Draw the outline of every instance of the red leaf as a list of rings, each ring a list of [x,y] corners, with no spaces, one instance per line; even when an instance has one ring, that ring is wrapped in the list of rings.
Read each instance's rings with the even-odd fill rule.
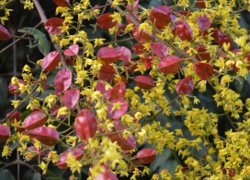
[[[22,113],[18,111],[15,111],[12,115],[10,111],[8,114],[7,112],[6,117],[8,117],[13,121],[15,118],[17,122],[18,121],[19,121]],[[11,114],[11,115],[10,116],[10,114]]]
[[[47,119],[47,118],[46,114],[41,111],[34,111],[26,117],[23,122],[23,128],[24,128],[28,130],[34,129],[38,127],[42,126],[46,123]]]
[[[21,93],[19,89],[19,85],[18,84],[20,83],[26,85],[26,82],[21,79],[18,79],[18,83],[16,84],[12,84],[12,82],[9,83],[8,88],[9,92],[12,94],[20,94]]]
[[[135,26],[134,27],[132,33],[134,38],[140,43],[142,44],[152,41],[153,37],[152,39],[151,35],[148,34],[142,30],[139,32],[139,28]]]
[[[98,26],[102,29],[109,29],[115,26],[117,23],[117,22],[112,20],[114,19],[110,16],[114,14],[113,13],[106,13],[102,15],[97,18],[97,22]]]
[[[90,138],[95,136],[97,129],[97,121],[95,115],[88,109],[84,109],[79,111],[76,117],[75,128],[77,136],[79,136],[82,140],[86,141]]]
[[[69,148],[62,152],[59,156],[59,158],[56,164],[59,167],[57,168],[63,169],[67,169],[69,168],[66,162],[69,154],[72,154],[75,158],[76,160],[80,160],[82,158],[84,151],[84,149],[85,145],[82,145],[78,147],[73,149],[71,148]]]
[[[65,69],[67,68],[59,70],[54,80],[54,83],[56,91],[61,92],[65,91],[70,87],[72,80],[72,73],[70,69]]]
[[[139,60],[133,60],[133,61],[126,63],[123,65],[125,70],[128,72],[134,72],[134,71],[137,67],[137,61]]]
[[[52,146],[56,145],[59,140],[59,134],[56,129],[49,127],[42,126],[37,128],[36,128],[32,130],[26,131],[26,134],[30,136],[31,138],[35,138],[36,139],[42,143],[48,146]]]
[[[159,29],[163,29],[163,27],[167,25],[171,20],[170,15],[172,14],[172,10],[171,7],[163,5],[162,6],[154,7],[156,8],[152,9],[149,15],[151,22]]]
[[[58,6],[60,6],[64,7],[69,5],[69,0],[53,0],[54,3]]]
[[[211,22],[209,18],[205,15],[201,16],[203,15],[200,15],[197,20],[197,22],[201,30],[204,31],[208,30],[211,26]]]
[[[127,101],[122,99],[114,99],[109,103],[108,108],[108,114],[110,118],[114,119],[118,119],[127,112],[128,106],[129,106]],[[120,109],[113,109],[114,107],[117,103],[120,104]]]
[[[123,82],[119,82],[121,83],[116,83],[113,87],[111,91],[111,95],[110,100],[119,99],[124,100],[126,91],[126,84]]]
[[[60,56],[59,52],[54,51],[52,52],[51,52],[43,58],[41,65],[42,69],[45,71],[51,71],[55,69],[59,63],[60,61]]]
[[[65,50],[63,51],[65,52],[63,52],[65,56],[74,56],[78,54],[79,50],[79,45],[75,44],[74,44],[70,46],[69,47],[69,48]]]
[[[228,43],[230,44],[229,49],[230,50],[231,50],[233,45],[232,46],[232,41],[229,35],[223,33],[220,38],[220,40],[219,44],[222,48],[223,46],[223,44],[225,43],[229,44]]]
[[[135,157],[143,164],[148,164],[152,163],[155,159],[156,155],[156,151],[153,149],[149,148],[145,148],[145,149],[140,150]]]
[[[125,151],[129,151],[135,148],[136,146],[136,141],[134,135],[131,133],[132,134],[125,139],[122,134],[123,133],[112,133],[108,135],[108,136],[112,142],[117,142],[117,143],[121,148],[122,149]],[[112,132],[121,131],[127,128],[119,123],[115,123],[114,125],[114,129],[116,129]]]
[[[182,63],[180,58],[179,57],[174,55],[169,55],[171,56],[168,56],[164,58],[159,62],[158,66],[159,70],[165,74],[174,74],[178,73],[179,70],[181,66],[181,62]]]
[[[121,54],[120,60],[124,61],[125,62],[130,62],[131,60],[131,55],[132,57],[131,51],[127,48],[123,46],[119,47],[117,49]]]
[[[60,34],[62,33],[60,27],[61,25],[62,27],[64,19],[63,18],[53,17],[55,18],[51,18],[46,21],[45,25],[45,29],[51,34]]]
[[[192,92],[194,88],[194,84],[191,76],[187,76],[187,77],[179,81],[175,88],[178,94],[188,94]]]
[[[187,22],[183,20],[179,20],[181,21],[177,21],[176,24],[176,30],[177,34],[182,41],[186,40],[189,41],[193,40],[193,34],[191,29]]]
[[[161,58],[163,58],[167,56],[168,54],[168,47],[164,44],[161,42],[154,42],[152,43],[151,44],[151,49],[155,55]]]
[[[10,37],[10,33],[9,32],[4,26],[0,25],[0,41],[3,40],[1,41],[8,39]]]
[[[110,99],[111,93],[111,89],[109,88],[110,89],[106,89],[106,86],[104,82],[101,82],[99,81],[96,86],[96,90],[101,92],[101,93],[106,99]]]
[[[115,70],[113,66],[111,65],[110,65],[106,64],[108,65],[103,65],[99,71],[99,73],[97,77],[98,79],[106,81],[110,81],[114,78],[115,74]]]
[[[64,94],[63,99],[63,105],[64,105],[69,109],[75,109],[76,105],[77,106],[80,96],[80,91],[77,89],[74,88],[69,90]]]
[[[0,124],[0,142],[4,142],[8,139],[11,134],[10,128],[8,126]]]
[[[137,86],[143,89],[149,90],[153,88],[154,87],[154,83],[153,79],[149,76],[142,75],[138,75],[134,80]]]
[[[138,8],[139,0],[135,0],[132,6],[128,4],[127,3],[126,8],[132,11],[139,9]]]
[[[205,63],[198,62],[194,64],[194,69],[195,71],[202,80],[208,80],[212,75],[214,73],[214,69],[212,65]]]
[[[115,62],[120,59],[120,58],[122,55],[120,51],[118,49],[110,47],[103,47],[99,49],[97,53],[97,57],[104,61],[106,65],[107,64],[110,64]]]
[[[196,46],[195,49],[198,53],[196,56],[196,57],[199,61],[203,60],[207,60],[207,61],[211,60],[210,54],[208,53],[207,52],[205,46],[202,44],[200,44]]]

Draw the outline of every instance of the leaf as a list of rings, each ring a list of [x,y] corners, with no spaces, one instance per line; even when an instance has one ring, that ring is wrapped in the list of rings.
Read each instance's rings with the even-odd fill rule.
[[[41,142],[42,143],[48,146],[52,146],[56,145],[59,140],[59,134],[56,129],[49,127],[42,126],[37,128],[24,132],[32,138],[34,138]]]
[[[110,102],[108,106],[108,111],[107,109],[109,117],[113,119],[118,119],[127,112],[128,108],[128,106],[129,106],[127,101],[122,99],[114,99],[111,101]],[[119,109],[115,108],[117,107],[117,104],[119,104]]]
[[[151,41],[152,41],[153,38],[150,36],[152,35],[150,35],[143,31],[144,30],[139,31],[139,28],[135,26],[134,27],[132,32],[134,39],[135,37],[135,40],[142,44],[147,43]]]
[[[63,98],[62,103],[63,101],[63,105],[64,105],[69,109],[73,109],[71,110],[75,109],[78,103],[80,96],[80,91],[77,89],[74,88],[69,90],[64,94]]]
[[[60,28],[63,24],[64,19],[63,18],[53,17],[55,18],[51,18],[46,21],[44,25],[45,25],[45,29],[51,34],[61,34],[62,32]]]
[[[173,55],[169,55],[171,56],[168,56],[164,58],[159,62],[158,66],[159,70],[165,74],[174,74],[178,73],[178,72],[180,68],[182,63],[181,59],[177,56]]]
[[[107,85],[103,82],[98,81],[97,85],[96,86],[96,90],[100,92],[101,92],[101,93],[106,99],[110,99],[111,94],[111,90],[109,87],[107,90],[106,86]]]
[[[70,56],[68,57],[73,56],[74,56],[78,54],[79,50],[79,45],[75,44],[72,45],[68,47],[70,48],[67,49],[63,52],[65,56]]]
[[[9,83],[8,88],[9,92],[12,94],[20,94],[21,93],[19,89],[19,83],[22,84],[26,85],[26,82],[21,79],[18,79],[18,83],[16,84],[12,84],[12,82]]]
[[[42,59],[41,66],[44,71],[52,71],[56,68],[60,61],[60,56],[59,52],[55,51],[54,51],[52,52],[51,52]]]
[[[9,32],[5,27],[0,24],[0,41],[2,41],[6,40],[10,37],[10,33]]]
[[[168,6],[164,5],[160,5],[162,6],[158,6],[152,9],[149,15],[151,22],[159,29],[163,29],[164,26],[168,25],[171,20],[170,16],[172,13],[172,8]]]
[[[145,68],[147,70],[151,68],[152,68],[153,63],[153,59],[155,59],[151,56],[147,56],[149,57],[140,58],[140,60]]]
[[[202,44],[200,44],[196,46],[195,49],[198,53],[196,56],[196,57],[199,61],[203,60],[207,60],[207,61],[211,60],[210,54],[208,53],[207,52],[205,46]]]
[[[113,66],[111,65],[103,65],[99,71],[99,73],[97,77],[98,79],[106,81],[110,81],[114,78],[115,74],[115,70]]]
[[[121,54],[120,60],[124,61],[125,62],[130,62],[131,60],[131,55],[132,57],[131,51],[127,48],[123,46],[119,47],[117,49]]]
[[[134,80],[137,86],[143,89],[148,90],[152,89],[154,87],[154,83],[153,79],[149,76],[142,75],[138,75],[138,76],[134,78]]]
[[[69,0],[53,0],[54,3],[58,6],[60,6],[64,7],[69,5]]]
[[[132,50],[133,50],[135,54],[139,55],[145,52],[144,47],[142,44],[133,44],[132,46]]]
[[[90,138],[95,136],[97,129],[97,121],[95,116],[93,112],[88,109],[84,109],[79,111],[76,117],[75,128],[77,136],[79,136],[82,140],[86,141]]]
[[[182,95],[191,93],[192,92],[194,88],[194,84],[191,76],[187,76],[187,77],[179,81],[175,88],[178,94],[182,94]]]
[[[115,26],[117,23],[117,22],[112,20],[114,19],[110,16],[114,14],[113,13],[106,13],[102,15],[97,18],[97,22],[98,26],[102,29],[109,29]]]
[[[29,130],[42,126],[46,123],[47,119],[47,118],[46,114],[41,111],[34,111],[26,117],[23,122],[23,128],[27,129],[28,130]]]
[[[155,55],[161,58],[163,58],[167,56],[168,54],[168,47],[164,44],[161,42],[153,42],[153,44],[152,42],[150,46],[151,48],[151,49]]]
[[[214,73],[214,69],[212,65],[205,63],[198,62],[193,65],[195,66],[193,66],[195,71],[202,80],[208,80],[212,75]]]
[[[209,18],[205,15],[202,16],[201,14],[200,16],[198,16],[197,22],[201,30],[204,31],[208,30],[211,26],[211,22]]]
[[[15,180],[15,179],[13,175],[10,171],[11,170],[5,169],[0,169],[0,174],[1,180]]]
[[[110,47],[103,47],[99,49],[97,53],[97,58],[99,58],[105,62],[105,64],[110,64],[115,62],[120,59],[120,58],[122,55],[120,51],[118,49]]]
[[[67,90],[70,86],[72,82],[72,73],[70,69],[64,68],[66,69],[62,69],[59,71],[58,72],[54,80],[54,83],[56,91],[62,92]]]

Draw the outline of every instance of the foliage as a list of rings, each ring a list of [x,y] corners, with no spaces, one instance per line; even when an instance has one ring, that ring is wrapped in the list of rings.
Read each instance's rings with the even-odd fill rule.
[[[154,179],[246,179],[250,178],[249,154],[250,100],[246,93],[249,87],[250,51],[249,30],[239,22],[243,13],[250,13],[250,0],[235,1],[219,0],[185,0],[163,1],[155,4],[137,0],[108,0],[99,4],[85,0],[76,1],[54,0],[56,17],[47,18],[43,12],[46,8],[41,6],[38,0],[22,0],[23,8],[34,12],[34,5],[45,28],[39,32],[34,24],[21,36],[19,40],[29,40],[29,47],[36,42],[39,48],[34,50],[38,56],[28,56],[28,61],[24,66],[20,75],[12,77],[8,86],[9,92],[15,95],[11,103],[13,110],[1,119],[0,132],[0,141],[3,145],[2,157],[9,158],[17,151],[17,160],[3,165],[0,172],[2,177],[14,178],[7,167],[16,164],[28,167],[32,172],[29,178],[41,178],[58,179],[62,178],[79,179],[135,179],[145,176]],[[12,37],[17,38],[12,31],[4,26],[12,12],[13,1],[1,0],[0,9],[4,12],[0,18],[0,40],[4,42]],[[47,39],[51,39],[52,49],[43,56],[45,52]]]

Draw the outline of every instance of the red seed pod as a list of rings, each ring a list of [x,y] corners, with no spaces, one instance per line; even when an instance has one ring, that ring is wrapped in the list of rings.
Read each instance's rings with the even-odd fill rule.
[[[153,63],[153,59],[155,59],[151,56],[147,56],[149,57],[140,58],[140,60],[144,66],[147,71],[149,69],[152,68]]]
[[[98,26],[102,29],[109,29],[114,27],[115,25],[116,27],[117,22],[112,20],[114,19],[110,16],[114,14],[112,13],[106,13],[102,15],[97,18],[97,22]]]
[[[118,179],[113,172],[109,171],[106,167],[103,166],[104,170],[104,172],[101,172],[98,176],[93,179],[95,180],[118,180]]]
[[[168,54],[168,47],[164,44],[161,42],[153,42],[153,44],[152,42],[150,46],[151,48],[151,49],[155,55],[161,58],[163,58],[167,56]]]
[[[10,128],[8,126],[0,124],[0,142],[4,142],[8,139],[11,134]]]
[[[28,130],[34,129],[38,127],[42,126],[46,123],[47,119],[47,117],[45,113],[41,111],[35,110],[37,111],[34,111],[25,118],[23,122],[23,128],[27,129]]]
[[[59,134],[57,130],[53,128],[49,127],[42,126],[28,131],[26,131],[24,132],[32,138],[34,138],[41,142],[43,144],[48,146],[52,146],[56,145],[59,140]]]
[[[0,25],[0,41],[6,40],[10,37],[10,33],[9,32],[4,26]]]
[[[135,26],[134,27],[132,33],[134,38],[140,43],[142,44],[147,43],[151,41],[152,41],[153,37],[152,39],[151,35],[148,34],[142,30],[139,32],[139,28]]]
[[[211,57],[209,53],[207,53],[205,46],[202,44],[200,44],[196,46],[195,49],[198,53],[196,56],[196,57],[199,61],[203,60],[207,60],[207,61],[211,60]]]
[[[134,135],[132,134],[128,137],[125,139],[122,134],[123,133],[112,133],[108,135],[108,136],[112,142],[117,142],[117,143],[124,151],[128,151],[134,149],[136,146],[136,141]],[[120,131],[124,130],[125,129],[127,128],[119,123],[119,122],[114,124],[114,131],[112,132]]]
[[[121,54],[120,60],[124,61],[125,62],[130,62],[131,60],[132,55],[130,50],[127,48],[123,46],[118,47],[117,49]]]
[[[112,65],[106,64],[104,66],[103,64],[99,71],[99,74],[97,76],[98,79],[105,81],[110,81],[114,78],[115,74],[115,69]]]
[[[60,61],[60,56],[59,52],[58,52],[55,51],[51,52],[42,59],[41,66],[44,71],[52,71],[56,68]]]
[[[178,21],[176,23],[176,30],[177,34],[182,41],[188,40],[186,41],[192,41],[193,39],[193,34],[192,30],[186,21],[182,20]]]
[[[79,111],[76,117],[75,126],[76,133],[83,141],[87,141],[90,138],[95,136],[97,129],[97,121],[95,116],[93,112],[88,109],[83,109]]]
[[[221,36],[223,35],[222,31],[218,28],[215,28],[214,33],[213,31],[213,36],[215,43],[219,44],[221,41]]]
[[[113,87],[111,91],[111,95],[110,100],[119,99],[124,100],[125,98],[126,88],[126,84],[123,82],[119,82],[121,83],[116,83]]]
[[[109,103],[108,107],[108,111],[107,109],[109,117],[113,119],[118,119],[127,112],[128,107],[129,105],[127,101],[123,99],[114,99]],[[120,105],[120,109],[113,109],[115,105],[115,104],[119,103]]]
[[[54,84],[56,89],[56,91],[61,91],[61,92],[65,91],[70,87],[72,80],[72,73],[70,69],[65,69],[67,68],[59,70],[54,80]]]
[[[205,4],[204,0],[196,0],[196,3],[195,1],[196,6],[198,6],[200,8],[206,8],[206,4]]]
[[[69,90],[64,94],[63,99],[62,101],[64,106],[65,106],[69,109],[73,109],[72,110],[76,108],[77,105],[80,97],[80,91],[78,90],[79,89],[73,88]]]
[[[141,150],[140,150],[135,157],[143,164],[148,164],[152,163],[155,159],[156,155],[156,151],[154,149],[150,148],[146,148]]]
[[[219,44],[222,48],[223,46],[224,42],[225,43],[229,44],[228,43],[230,44],[229,49],[230,50],[231,50],[233,45],[232,42],[231,38],[228,36],[230,35],[224,34],[222,35],[221,35]]]
[[[45,29],[51,34],[60,34],[62,33],[62,29],[59,27],[63,25],[63,23],[64,19],[62,18],[55,17],[53,18],[48,19],[44,25],[45,25]]]
[[[44,152],[42,148],[37,148],[34,146],[30,146],[29,148],[28,146],[27,152],[28,152],[32,154],[32,158],[36,160],[41,159],[45,156],[45,150]]]
[[[164,58],[159,62],[158,66],[159,70],[165,74],[174,74],[178,73],[179,70],[181,66],[181,59],[177,56],[173,55],[169,55],[171,56],[168,56]]]
[[[105,99],[110,99],[111,93],[111,89],[110,88],[106,89],[106,84],[104,82],[98,81],[95,89],[97,89],[95,90],[101,92],[101,93]]]
[[[205,63],[198,62],[193,65],[195,66],[193,66],[195,71],[202,80],[208,80],[212,75],[214,73],[214,69],[212,65]]]
[[[74,44],[70,46],[65,50],[63,52],[65,56],[69,56],[69,57],[77,55],[79,51],[79,45],[78,44]]]
[[[135,54],[139,55],[145,52],[144,46],[141,44],[133,44],[132,46],[132,50],[133,50]]]
[[[103,47],[99,49],[97,53],[97,58],[99,58],[105,62],[105,64],[110,64],[115,62],[120,59],[120,58],[122,55],[120,51],[118,49],[110,47]]]
[[[231,178],[235,176],[235,168],[231,168],[229,172],[229,177]]]
[[[56,164],[59,167],[57,168],[63,169],[67,169],[69,168],[66,162],[69,154],[72,154],[75,158],[76,160],[80,160],[82,158],[84,151],[84,149],[85,145],[81,145],[81,146],[74,148],[69,148],[62,152],[59,156],[59,158]]]
[[[158,6],[152,9],[149,15],[151,22],[159,29],[163,29],[164,26],[168,25],[171,20],[170,16],[172,13],[172,8],[168,6],[164,5],[160,6]]]
[[[13,83],[11,82],[9,83],[8,88],[10,93],[13,94],[20,94],[21,93],[19,89],[19,85],[18,84],[19,83],[26,85],[26,82],[21,79],[18,79],[18,82],[17,84],[11,84]]]
[[[12,115],[10,111],[8,114],[7,112],[6,117],[8,117],[13,121],[15,118],[17,122],[18,121],[20,120],[20,117],[22,113],[18,111],[15,111]],[[10,114],[11,114],[11,115],[10,116]]]
[[[194,84],[191,76],[188,76],[184,78],[185,79],[180,80],[176,86],[176,88],[175,88],[178,94],[182,94],[182,95],[191,93],[192,92],[194,88]]]
[[[143,89],[148,90],[152,89],[154,87],[154,83],[153,79],[149,76],[143,75],[138,75],[134,80],[137,86]]]

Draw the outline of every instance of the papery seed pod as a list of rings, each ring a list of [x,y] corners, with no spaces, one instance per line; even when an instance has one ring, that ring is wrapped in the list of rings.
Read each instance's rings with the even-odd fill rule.
[[[176,86],[176,88],[175,88],[178,94],[188,94],[192,92],[194,88],[194,84],[191,76],[188,76],[184,78],[185,79],[180,80]]]
[[[165,74],[174,74],[178,73],[179,70],[181,66],[181,59],[177,56],[173,55],[169,55],[171,56],[168,56],[164,58],[159,62],[158,66],[159,70]]]
[[[99,49],[96,56],[105,62],[105,64],[110,64],[115,62],[120,59],[120,58],[122,55],[120,51],[118,49],[110,47],[103,47]]]
[[[8,126],[0,124],[0,142],[4,142],[8,139],[11,134],[10,128]]]
[[[51,52],[42,59],[41,66],[44,71],[53,71],[58,65],[60,61],[60,53],[56,51],[52,51],[54,52]]]
[[[212,75],[214,73],[214,69],[212,65],[205,63],[198,62],[193,65],[195,66],[193,66],[195,71],[202,80],[208,80]]]
[[[176,30],[177,34],[182,41],[192,41],[193,39],[193,34],[192,30],[186,21],[182,20],[180,20],[175,23],[176,25]]]
[[[134,80],[137,86],[143,89],[148,90],[152,89],[154,87],[154,83],[153,79],[149,76],[143,75],[139,75],[135,77]]]
[[[167,25],[169,24],[171,20],[170,16],[172,13],[172,8],[168,6],[164,5],[160,6],[158,6],[152,9],[150,12],[149,16],[151,21],[158,29],[162,29]]]
[[[146,148],[141,150],[136,154],[135,158],[136,156],[137,160],[143,164],[148,164],[152,163],[155,159],[156,155],[156,151],[154,149],[150,148]]]
[[[28,130],[34,129],[38,127],[42,126],[46,123],[47,119],[47,117],[45,113],[41,111],[36,111],[38,110],[34,111],[25,118],[23,122],[23,128],[27,129]]]
[[[82,140],[86,141],[90,138],[95,136],[97,129],[97,121],[95,116],[93,112],[88,109],[83,109],[79,111],[76,117],[75,126],[76,133]]]

